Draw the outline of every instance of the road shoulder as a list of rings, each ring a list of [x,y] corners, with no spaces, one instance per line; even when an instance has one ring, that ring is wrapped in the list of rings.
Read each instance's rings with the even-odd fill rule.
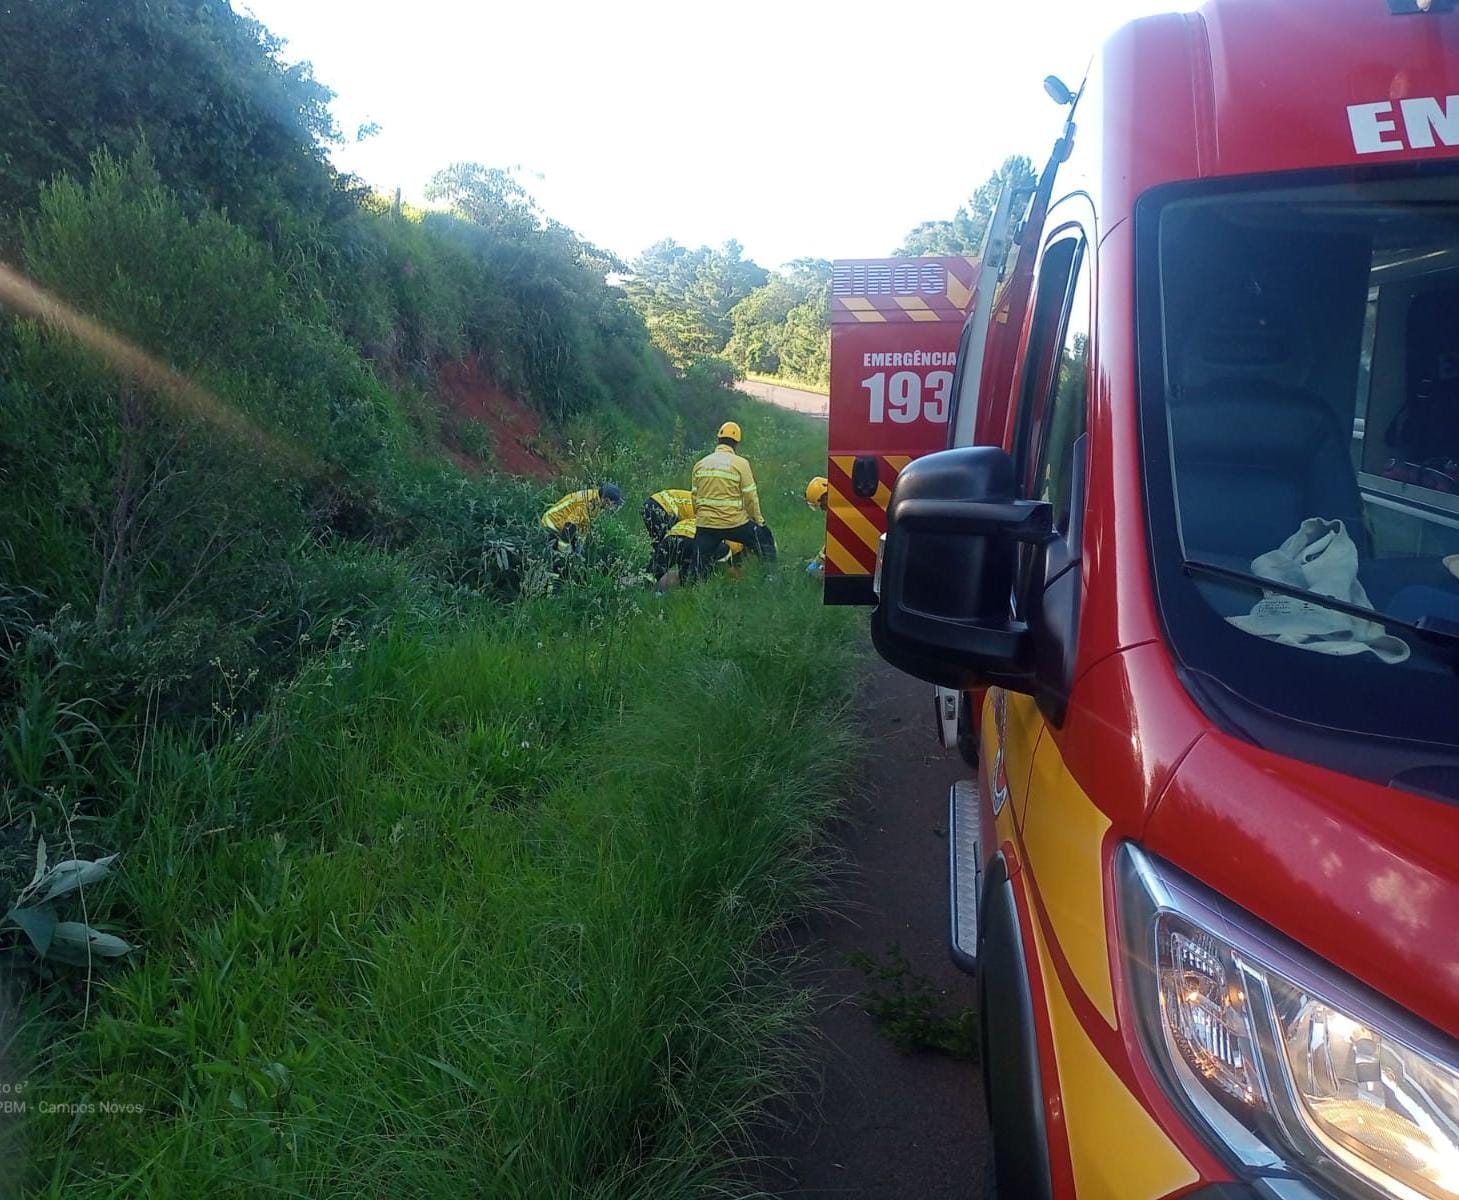
[[[929,978],[951,1011],[974,1005],[973,979],[952,966],[947,953],[947,860],[946,795],[951,784],[969,772],[956,754],[940,750],[932,724],[931,687],[877,662],[867,674],[862,718],[868,737],[866,779],[836,840],[849,865],[828,908],[792,934],[795,946],[806,958],[805,981],[820,989],[811,1079],[806,1092],[760,1146],[765,1159],[760,1185],[769,1193],[795,1200],[832,1196],[966,1198],[978,1196],[986,1141],[980,1078],[975,1065],[928,1052],[905,1055],[885,1039],[857,1002],[869,982],[847,959],[858,951],[882,959],[891,943],[899,946],[915,974]]]

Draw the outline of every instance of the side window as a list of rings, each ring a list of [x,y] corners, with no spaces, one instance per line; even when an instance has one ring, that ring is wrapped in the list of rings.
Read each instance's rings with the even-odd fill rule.
[[[971,340],[972,324],[970,318],[963,325],[956,354],[956,367],[951,388],[952,401],[948,417],[948,447],[956,443],[957,427],[961,413],[969,406],[977,403],[977,392],[980,380],[973,378],[969,368],[968,359]]]
[[[1029,497],[1048,501],[1053,505],[1055,525],[1061,534],[1067,534],[1070,527],[1075,444],[1086,429],[1089,372],[1090,297],[1087,257],[1082,246],[1075,253],[1075,271],[1060,350],[1053,369],[1045,406],[1047,416],[1040,422],[1043,436],[1037,451],[1028,491]]]
[[[1033,462],[1044,440],[1043,429],[1051,380],[1055,373],[1056,360],[1079,243],[1076,237],[1067,237],[1053,243],[1045,251],[1039,268],[1030,333],[1025,349],[1023,373],[1019,391],[1015,449],[1018,477],[1024,481],[1026,495],[1031,495],[1030,485],[1034,474]]]

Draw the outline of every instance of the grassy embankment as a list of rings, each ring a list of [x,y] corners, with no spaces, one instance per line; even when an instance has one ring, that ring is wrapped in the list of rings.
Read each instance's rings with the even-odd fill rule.
[[[456,163],[436,177],[451,212],[398,212],[328,166],[328,92],[277,57],[279,44],[221,0],[112,0],[103,23],[80,1],[5,8],[3,43],[26,69],[0,75],[17,134],[0,157],[0,260],[30,281],[0,314],[0,986],[0,1098],[0,1190],[48,1196],[676,1196],[724,1170],[735,1124],[776,1081],[797,1001],[758,956],[765,930],[813,893],[815,825],[833,803],[848,749],[839,717],[855,623],[820,609],[799,568],[820,534],[799,493],[822,462],[821,429],[736,398],[712,364],[672,370],[622,292],[606,283],[611,258],[539,213],[504,173]],[[789,560],[781,572],[656,599],[617,583],[646,557],[636,502],[676,481],[725,415],[739,416]],[[539,417],[573,473],[549,487],[496,472],[490,437],[441,398],[442,374],[463,362]],[[49,863],[121,853],[113,876],[59,897],[47,919],[88,923],[137,945],[124,959],[76,966],[35,907],[16,915],[44,841]],[[579,579],[555,590],[537,516],[556,493],[610,475],[634,504],[604,525]]]
[[[801,569],[821,533],[797,494],[820,461],[822,426],[747,404],[747,444],[786,554],[780,568],[656,598],[594,573],[577,588],[529,600],[464,629],[384,635],[323,658],[217,749],[162,736],[137,758],[135,790],[107,825],[125,855],[121,876],[90,899],[90,915],[141,944],[134,964],[101,972],[64,1022],[55,1002],[27,1030],[44,1048],[28,1068],[26,1153],[38,1195],[685,1196],[724,1176],[739,1122],[784,1081],[788,1041],[804,1003],[761,956],[764,934],[815,895],[817,831],[834,807],[851,746],[843,716],[857,627],[841,610],[824,610]],[[685,472],[687,454],[651,469],[636,454],[617,461],[633,496]],[[140,1105],[139,1116],[44,1114],[46,1104]],[[632,552],[636,510],[625,507],[604,544]]]

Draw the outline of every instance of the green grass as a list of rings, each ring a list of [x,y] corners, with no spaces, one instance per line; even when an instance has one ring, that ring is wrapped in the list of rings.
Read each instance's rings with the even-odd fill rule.
[[[28,1194],[61,1197],[331,1196],[676,1197],[733,1189],[745,1124],[789,1079],[806,1002],[766,955],[767,935],[819,895],[818,837],[846,781],[853,748],[844,714],[860,640],[854,616],[826,609],[800,568],[821,542],[820,520],[797,497],[823,456],[823,425],[746,403],[746,446],[785,556],[779,568],[656,597],[619,586],[613,569],[459,629],[397,631],[324,657],[217,749],[158,735],[138,757],[125,803],[86,837],[124,852],[118,879],[87,898],[89,919],[141,945],[134,962],[31,995],[16,1045],[31,1059],[8,1067],[25,1085],[26,1114],[5,1170],[24,1153]],[[600,535],[600,553],[638,554],[636,502]],[[629,455],[615,464],[632,495],[679,481]],[[134,1116],[45,1110],[71,1104],[138,1106]]]
[[[976,1008],[949,1009],[945,995],[929,978],[915,973],[899,944],[889,944],[884,962],[862,951],[847,955],[849,963],[876,983],[863,993],[862,1008],[877,1024],[882,1034],[906,1055],[927,1049],[958,1059],[977,1060],[981,1046],[978,1016]]]

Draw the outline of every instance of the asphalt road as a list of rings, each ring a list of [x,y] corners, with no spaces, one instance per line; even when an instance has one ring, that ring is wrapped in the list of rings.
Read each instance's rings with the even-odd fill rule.
[[[827,420],[829,400],[826,395],[777,384],[771,384],[753,381],[742,381],[737,385],[740,390],[781,407]]]
[[[926,1052],[905,1056],[883,1037],[856,1001],[869,982],[845,957],[858,950],[883,958],[890,943],[898,943],[916,973],[933,981],[953,1011],[976,1003],[972,979],[952,966],[947,953],[947,795],[950,785],[970,771],[955,753],[941,750],[932,722],[932,688],[875,660],[865,684],[863,718],[870,743],[866,778],[838,840],[850,864],[835,905],[796,933],[796,941],[810,959],[809,978],[826,996],[817,1020],[816,1080],[787,1116],[788,1125],[762,1139],[764,1191],[791,1200],[842,1197],[975,1200],[980,1195],[986,1139],[980,1078],[975,1065]]]

